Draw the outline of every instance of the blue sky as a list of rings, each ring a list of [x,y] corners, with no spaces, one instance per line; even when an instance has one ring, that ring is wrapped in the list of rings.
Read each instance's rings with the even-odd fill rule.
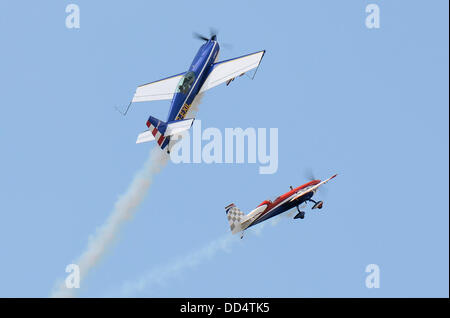
[[[1,163],[0,168],[1,221],[0,226],[0,296],[48,297],[57,279],[65,276],[64,268],[83,252],[90,237],[109,215],[118,196],[126,190],[137,170],[143,165],[153,144],[135,145],[136,134],[144,130],[149,114],[165,120],[170,101],[136,104],[125,119],[113,107],[127,105],[137,85],[185,71],[201,43],[192,38],[192,32],[208,33],[210,25],[220,30],[218,39],[234,46],[220,51],[221,60],[264,49],[268,50],[253,82],[246,77],[208,91],[197,114],[204,127],[277,127],[279,132],[279,169],[275,175],[260,175],[256,164],[168,164],[156,178],[146,198],[103,259],[82,282],[80,297],[123,296],[122,285],[158,268],[167,268],[229,233],[223,207],[232,201],[247,213],[266,198],[272,198],[306,182],[304,171],[311,168],[319,179],[340,173],[320,196],[326,203],[319,213],[307,211],[305,220],[282,219],[276,226],[265,226],[259,235],[252,234],[207,258],[166,277],[163,283],[146,286],[131,296],[149,297],[448,297],[449,266],[448,127],[448,1],[383,1],[363,1],[213,1],[133,1],[114,4],[106,1],[74,1],[81,9],[81,27],[77,30],[65,28],[66,1],[29,2],[25,1],[2,1],[0,7],[2,113],[0,120]],[[365,28],[365,6],[371,2],[380,5],[380,29]],[[380,289],[365,288],[366,266],[372,263],[380,266]]]

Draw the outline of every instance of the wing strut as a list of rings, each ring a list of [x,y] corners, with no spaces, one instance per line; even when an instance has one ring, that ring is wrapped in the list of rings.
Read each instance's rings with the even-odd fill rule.
[[[246,72],[245,74],[246,76],[252,80],[253,80],[260,66],[262,60],[265,54],[265,49],[263,54],[264,55],[262,55],[257,67],[252,77],[250,77]]]
[[[121,111],[118,107],[115,107],[115,108],[118,112],[124,116],[126,116],[126,115],[128,112],[132,104],[132,100],[128,105],[125,111],[126,112]]]

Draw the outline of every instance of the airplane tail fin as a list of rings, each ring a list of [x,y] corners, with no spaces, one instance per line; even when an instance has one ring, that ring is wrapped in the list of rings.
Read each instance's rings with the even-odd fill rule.
[[[141,143],[156,140],[159,146],[163,149],[168,145],[170,140],[170,136],[178,134],[191,128],[194,119],[188,119],[173,121],[167,123],[156,118],[152,116],[150,116],[146,124],[149,129],[138,135],[136,143]]]
[[[244,214],[240,209],[236,207],[234,203],[233,203],[225,207],[228,221],[230,225],[230,228],[232,232],[232,234],[235,234],[242,231],[243,230],[241,224],[241,222],[244,216]]]

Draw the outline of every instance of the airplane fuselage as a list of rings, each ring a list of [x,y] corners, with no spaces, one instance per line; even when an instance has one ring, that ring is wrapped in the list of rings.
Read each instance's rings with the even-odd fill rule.
[[[175,93],[172,100],[167,122],[184,119],[190,108],[193,101],[197,95],[212,69],[212,65],[217,59],[220,48],[217,41],[209,40],[200,47],[190,67],[181,80]]]
[[[171,104],[166,121],[150,116],[146,122],[148,129],[138,135],[136,143],[142,143],[155,140],[162,150],[166,149],[168,154],[182,133],[191,128],[194,120],[191,108],[198,95],[222,83],[228,84],[238,76],[242,76],[247,72],[258,67],[265,52],[264,50],[219,62],[217,62],[220,49],[216,34],[212,34],[210,39],[202,36],[196,36],[205,41],[200,47],[187,71],[176,75],[142,85],[137,88],[132,100],[124,114],[128,111],[133,102],[141,102],[171,99]]]
[[[310,182],[296,188],[276,198],[273,202],[269,201],[265,201],[261,203],[258,207],[262,206],[267,205],[267,207],[257,218],[257,219],[250,224],[249,227],[260,223],[278,215],[291,209],[297,206],[302,204],[312,198],[315,192],[309,192],[292,201],[291,199],[298,191],[306,189],[320,183],[320,180],[314,180]]]
[[[225,207],[226,214],[232,234],[242,233],[241,238],[245,230],[291,209],[297,206],[298,214],[294,215],[294,219],[302,219],[306,216],[304,211],[300,211],[299,206],[300,205],[309,201],[315,204],[310,209],[322,209],[323,205],[323,201],[314,201],[312,198],[320,186],[325,184],[338,175],[336,174],[325,180],[313,180],[294,189],[291,186],[291,190],[273,200],[275,201],[265,200],[253,210],[246,215],[232,203]]]
[[[255,221],[252,225],[255,225],[276,216],[289,210],[297,206],[302,204],[313,197],[314,193],[310,192],[299,198],[291,202],[288,201],[278,206],[273,208]]]

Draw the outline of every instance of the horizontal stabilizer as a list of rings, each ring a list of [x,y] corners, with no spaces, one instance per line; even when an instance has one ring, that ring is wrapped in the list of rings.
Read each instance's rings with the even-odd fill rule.
[[[159,145],[164,149],[167,145],[170,138],[166,138],[180,133],[187,130],[192,126],[194,119],[189,119],[174,121],[166,123],[151,116],[147,122],[147,126],[150,128],[138,135],[136,142],[137,144],[151,141],[156,140]]]
[[[193,119],[189,119],[174,121],[170,122],[167,124],[167,128],[164,135],[166,136],[170,136],[178,134],[186,130],[190,129],[193,123],[194,119],[192,118]]]
[[[151,141],[155,140],[155,138],[150,130],[147,130],[138,135],[138,137],[136,141],[137,144]]]

